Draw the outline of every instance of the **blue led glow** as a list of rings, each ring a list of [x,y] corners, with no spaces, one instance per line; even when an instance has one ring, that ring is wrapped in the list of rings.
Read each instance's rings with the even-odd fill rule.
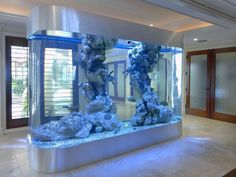
[[[81,38],[71,38],[65,37],[53,36],[38,34],[34,35],[32,35],[27,37],[28,40],[53,40],[58,41],[71,42],[81,44],[82,40]],[[177,53],[182,53],[182,49],[180,48],[170,48],[166,47],[168,48],[162,48],[160,52],[166,53],[170,52]],[[126,49],[132,49],[133,47],[129,45],[121,44],[119,44],[119,43],[115,45],[115,48]]]
[[[82,44],[81,43],[82,40],[79,38],[74,38],[62,37],[54,36],[50,36],[38,34],[36,35],[27,36],[29,37],[26,39],[31,40],[52,40],[59,41],[70,42]]]

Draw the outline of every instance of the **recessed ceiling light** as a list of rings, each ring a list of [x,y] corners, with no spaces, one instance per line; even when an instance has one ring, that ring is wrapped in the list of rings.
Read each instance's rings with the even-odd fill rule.
[[[198,41],[198,38],[195,38],[192,40],[197,41]]]
[[[154,25],[153,24],[149,24],[149,26],[153,27]]]

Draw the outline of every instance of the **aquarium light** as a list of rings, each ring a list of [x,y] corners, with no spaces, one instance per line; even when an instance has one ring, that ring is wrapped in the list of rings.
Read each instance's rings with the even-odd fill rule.
[[[198,41],[198,38],[194,38],[193,41]]]
[[[69,38],[73,37],[72,33],[70,32],[55,30],[47,30],[46,33],[47,31],[47,35],[52,36],[65,37]]]

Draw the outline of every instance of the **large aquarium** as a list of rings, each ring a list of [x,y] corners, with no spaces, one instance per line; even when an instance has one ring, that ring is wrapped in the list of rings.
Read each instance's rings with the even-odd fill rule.
[[[32,144],[42,147],[64,147],[131,133],[140,131],[168,124],[173,124],[181,120],[181,85],[182,49],[160,44],[147,43],[140,41],[106,38],[108,37],[83,34],[71,35],[47,32],[42,31],[29,37],[30,51],[29,69],[30,125],[30,140]]]

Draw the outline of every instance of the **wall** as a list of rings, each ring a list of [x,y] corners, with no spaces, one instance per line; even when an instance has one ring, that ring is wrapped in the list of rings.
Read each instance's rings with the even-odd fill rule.
[[[14,24],[14,22],[10,23],[6,25],[6,24],[1,25],[1,20],[0,23],[0,135],[1,135],[6,132],[9,132],[14,131],[19,129],[10,130],[6,130],[6,95],[5,88],[6,88],[5,75],[5,36],[11,36],[24,37],[26,36],[26,32],[25,25],[18,25],[18,23]],[[23,128],[19,128],[20,131]]]
[[[3,87],[4,89],[3,84],[3,71],[2,62],[3,64],[2,59],[2,47],[3,49],[2,45],[3,41],[2,43],[3,40],[2,37],[1,33],[2,35],[2,30],[3,26],[0,26],[0,135],[4,134],[3,133]]]

